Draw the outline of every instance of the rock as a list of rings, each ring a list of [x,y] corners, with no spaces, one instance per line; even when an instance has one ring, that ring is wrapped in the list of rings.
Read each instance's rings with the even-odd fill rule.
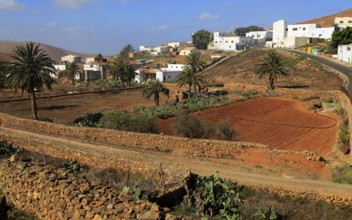
[[[11,162],[15,162],[19,160],[20,158],[20,156],[16,154],[12,155],[8,160]]]
[[[94,220],[103,220],[103,219],[100,215],[96,214],[93,219]]]

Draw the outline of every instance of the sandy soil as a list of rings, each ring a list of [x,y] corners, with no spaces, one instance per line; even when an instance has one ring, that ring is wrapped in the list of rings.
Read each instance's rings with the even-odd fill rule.
[[[338,129],[337,125],[338,117],[336,113],[320,113],[318,114],[313,111],[309,110],[307,104],[292,99],[282,98],[256,98],[245,102],[241,102],[222,107],[212,109],[199,113],[195,113],[195,115],[213,122],[225,121],[229,123],[238,130],[240,134],[238,138],[239,141],[252,142],[259,143],[277,148],[301,151],[304,150],[316,152],[316,153],[326,155],[330,153],[337,140],[337,133]],[[160,120],[161,131],[165,134],[172,135],[175,134],[171,128],[171,123],[177,119]]]

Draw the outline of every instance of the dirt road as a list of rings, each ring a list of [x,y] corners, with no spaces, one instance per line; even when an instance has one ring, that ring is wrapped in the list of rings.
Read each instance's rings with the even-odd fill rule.
[[[68,149],[74,152],[79,152],[85,161],[89,160],[90,155],[99,155],[107,160],[124,160],[129,163],[132,161],[140,165],[145,164],[152,166],[162,163],[169,169],[177,170],[182,169],[190,170],[194,173],[201,175],[210,175],[219,170],[222,177],[231,179],[245,185],[268,189],[281,189],[286,191],[294,192],[302,195],[306,195],[311,193],[320,195],[318,198],[334,197],[347,198],[352,194],[352,185],[339,184],[327,181],[302,179],[298,176],[290,176],[283,173],[279,176],[270,176],[251,172],[244,166],[239,166],[238,162],[230,160],[220,159],[213,159],[193,157],[190,155],[185,155],[181,153],[175,153],[143,150],[139,149],[129,149],[124,146],[113,146],[95,145],[83,143],[79,140],[56,137],[26,131],[16,130],[0,126],[0,134],[14,139],[13,140],[20,139],[42,143],[48,146],[53,146],[63,150]]]

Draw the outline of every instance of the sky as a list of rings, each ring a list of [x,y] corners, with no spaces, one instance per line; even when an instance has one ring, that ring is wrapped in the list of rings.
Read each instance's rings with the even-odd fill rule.
[[[171,42],[190,41],[193,33],[203,29],[213,32],[224,32],[233,31],[238,27],[257,25],[268,29],[276,20],[285,19],[289,24],[337,13],[352,7],[352,0],[215,0],[87,0],[0,0],[0,40],[25,41],[33,41],[47,44],[76,52],[97,54],[112,55],[118,53],[125,44],[132,44],[136,50],[141,45],[153,46]]]

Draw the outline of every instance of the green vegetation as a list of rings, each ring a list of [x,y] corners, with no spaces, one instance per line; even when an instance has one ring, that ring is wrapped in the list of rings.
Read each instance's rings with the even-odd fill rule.
[[[169,90],[163,86],[163,84],[158,80],[151,80],[150,82],[149,80],[143,90],[143,96],[149,99],[152,96],[154,96],[154,101],[157,106],[159,106],[160,97],[160,93],[161,93],[169,97]]]
[[[274,220],[279,219],[279,218],[274,207],[270,206],[269,207],[259,208],[257,208],[257,210],[253,215],[253,217],[257,219],[268,220]]]
[[[352,44],[352,28],[350,27],[348,27],[340,31],[338,31],[333,33],[332,39],[330,43],[329,48],[334,49],[336,50],[338,47],[338,45],[345,45]]]
[[[7,70],[8,75],[5,81],[5,86],[17,90],[25,91],[30,94],[31,100],[31,106],[34,119],[38,119],[37,110],[36,91],[42,91],[45,87],[50,90],[52,89],[52,86],[55,82],[50,74],[54,72],[55,69],[53,65],[54,61],[48,56],[44,50],[40,48],[40,44],[36,44],[33,42],[28,42],[23,45],[17,45],[13,51],[14,55],[13,57],[13,61],[9,62]]]
[[[20,151],[20,149],[15,148],[12,144],[8,143],[5,141],[0,141],[0,156],[7,156],[19,153]]]
[[[75,160],[67,160],[62,163],[62,167],[74,173],[81,173],[83,170],[83,168],[81,164]]]
[[[51,118],[44,116],[42,116],[38,118],[39,121],[48,122],[53,122],[55,121]]]
[[[338,135],[338,139],[340,144],[345,147],[350,145],[350,133],[349,131],[342,128],[340,129],[339,130]]]
[[[120,110],[118,111],[104,113],[99,122],[98,127],[120,130],[131,131],[145,133],[159,133],[158,124],[158,117],[148,112],[140,112],[134,111]]]
[[[207,49],[208,45],[212,40],[213,36],[211,35],[213,34],[208,31],[203,29],[196,32],[192,35],[192,42],[194,46],[198,49]]]
[[[216,135],[219,140],[226,140],[231,141],[235,140],[238,136],[239,135],[238,131],[235,130],[231,125],[226,122],[221,122],[217,124],[216,131]]]
[[[65,69],[64,73],[68,79],[72,81],[72,84],[75,85],[75,76],[78,72],[80,69],[80,68],[76,63],[72,62],[69,62],[71,63],[66,64],[66,71]]]
[[[247,98],[252,98],[258,95],[259,93],[259,92],[255,90],[243,91],[235,90],[231,90],[230,93],[233,93],[237,95],[246,97]]]
[[[237,184],[225,179],[219,177],[219,173],[214,174],[214,175],[206,177],[198,177],[196,181],[195,186],[191,193],[186,196],[185,203],[189,206],[197,207],[196,209],[198,216],[209,217],[217,216],[223,219],[239,219],[239,215],[237,209],[241,201],[239,194],[239,188]]]
[[[103,115],[103,114],[99,112],[97,113],[87,113],[86,116],[81,117],[77,118],[74,122],[74,125],[80,127],[97,127],[98,124],[100,120]]]
[[[235,29],[234,33],[239,36],[246,36],[246,33],[248,33],[252,31],[264,31],[266,30],[262,27],[257,26],[253,25],[252,26],[244,27],[240,27]]]
[[[289,73],[285,66],[286,65],[280,55],[278,54],[273,50],[271,50],[268,54],[262,61],[262,62],[256,65],[256,69],[255,73],[261,78],[266,75],[268,75],[268,89],[272,91],[275,87],[274,86],[274,81],[276,81],[278,76],[288,77]]]
[[[335,169],[332,174],[332,178],[334,182],[348,184],[352,184],[352,167],[350,166],[343,166],[345,167],[340,167]]]

